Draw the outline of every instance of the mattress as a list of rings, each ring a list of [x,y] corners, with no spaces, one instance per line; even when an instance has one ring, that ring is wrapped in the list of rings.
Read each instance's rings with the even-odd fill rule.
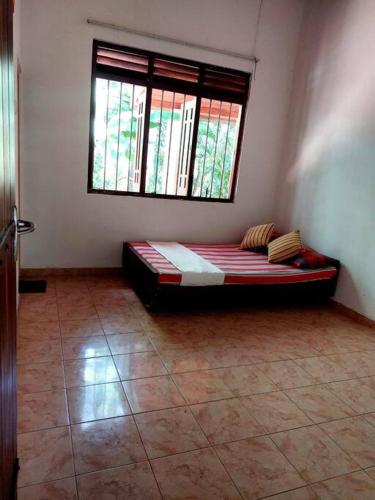
[[[189,249],[206,259],[225,273],[224,285],[278,284],[305,282],[334,278],[338,270],[333,266],[317,269],[302,270],[293,266],[280,264],[272,264],[268,262],[267,256],[260,253],[241,250],[239,244],[204,244],[182,243]],[[146,262],[158,275],[158,281],[162,284],[180,284],[182,276],[181,272],[176,267],[145,241],[128,243],[132,250]]]

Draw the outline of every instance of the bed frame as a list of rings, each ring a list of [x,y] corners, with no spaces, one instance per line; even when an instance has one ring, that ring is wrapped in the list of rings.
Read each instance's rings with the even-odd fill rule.
[[[184,306],[229,305],[247,305],[265,301],[273,303],[302,301],[308,303],[327,300],[335,294],[340,265],[339,261],[332,259],[330,264],[338,269],[336,275],[332,278],[306,282],[281,284],[249,285],[230,285],[197,287],[183,286],[176,284],[164,284],[158,282],[158,272],[140,255],[126,241],[123,245],[123,262],[124,276],[128,280],[147,309],[155,311],[164,305],[169,307],[173,305]]]

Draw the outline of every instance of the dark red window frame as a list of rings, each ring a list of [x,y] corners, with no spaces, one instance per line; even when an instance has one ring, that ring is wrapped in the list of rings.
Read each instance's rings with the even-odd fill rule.
[[[151,198],[176,199],[196,201],[205,201],[226,203],[233,202],[236,189],[246,110],[250,87],[251,77],[250,73],[202,63],[199,62],[135,48],[94,40],[93,43],[90,114],[88,188],[88,193],[144,197]],[[93,176],[95,133],[94,129],[95,115],[96,78],[101,78],[126,83],[145,86],[147,90],[143,135],[140,192],[126,191],[107,189],[98,189],[93,187]],[[151,99],[152,89],[183,93],[196,96],[196,104],[189,170],[188,189],[187,195],[179,195],[148,193],[145,190]],[[230,196],[226,198],[200,197],[192,196],[192,190],[201,100],[203,98],[224,101],[241,105],[242,109],[238,132],[237,146],[234,160]],[[110,52],[117,51],[128,56],[125,62],[116,62]],[[186,71],[180,69],[182,65],[186,65]]]

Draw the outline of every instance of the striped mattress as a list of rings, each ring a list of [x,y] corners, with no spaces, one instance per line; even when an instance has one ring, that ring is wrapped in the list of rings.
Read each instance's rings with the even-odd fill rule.
[[[185,247],[195,252],[222,270],[225,274],[224,284],[228,285],[269,284],[278,284],[304,282],[333,278],[338,271],[335,267],[328,267],[317,269],[298,269],[294,266],[268,263],[267,255],[254,252],[241,250],[239,244],[201,244],[183,243]],[[170,262],[146,242],[142,241],[129,243],[132,250],[146,262],[158,275],[159,283],[180,285],[182,273]]]

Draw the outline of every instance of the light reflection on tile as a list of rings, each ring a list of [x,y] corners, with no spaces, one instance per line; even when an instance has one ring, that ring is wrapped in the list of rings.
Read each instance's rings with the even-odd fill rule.
[[[116,368],[110,355],[105,357],[92,358],[73,360],[68,360],[64,361],[64,368],[67,387],[75,387],[96,384],[106,383],[118,381],[119,379]]]
[[[108,335],[107,340],[113,355],[121,354],[125,354],[149,351],[155,350],[146,335],[139,333],[129,333],[127,334],[118,334]]]
[[[144,352],[142,353],[138,353],[119,355],[112,356],[113,358],[120,376],[121,380],[125,380],[148,377],[164,375],[167,372],[159,356],[153,352]]]
[[[130,414],[130,409],[122,388],[120,383],[109,383],[105,384],[95,385],[70,389],[67,392],[70,417],[71,423],[77,423],[126,415]]]
[[[62,342],[63,356],[66,360],[73,359],[97,357],[103,356],[107,356],[111,354],[108,347],[107,342],[104,336],[93,336],[95,337],[75,338],[64,338]]]
[[[135,413],[156,410],[184,405],[186,402],[169,376],[160,376],[126,381],[122,383],[133,412]]]
[[[99,335],[103,336],[104,332],[100,323],[99,319],[85,319],[81,320],[66,320],[60,321],[61,329],[61,334],[63,338],[76,337],[80,337],[95,336]]]

